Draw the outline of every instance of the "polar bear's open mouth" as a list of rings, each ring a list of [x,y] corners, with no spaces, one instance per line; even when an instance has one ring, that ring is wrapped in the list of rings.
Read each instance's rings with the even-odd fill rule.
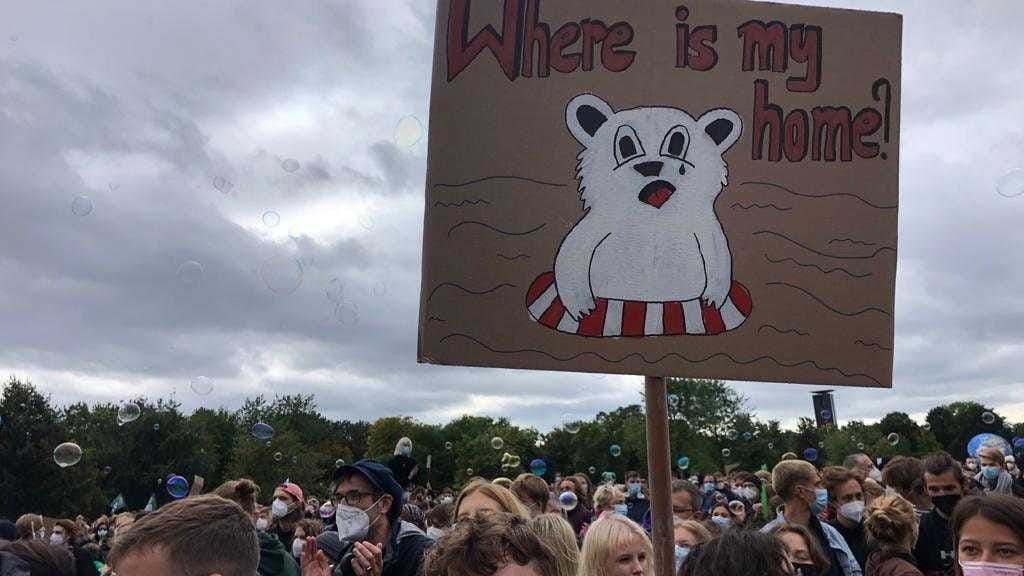
[[[672,184],[664,180],[656,180],[643,187],[638,196],[639,200],[656,208],[660,208],[672,195],[677,190]]]

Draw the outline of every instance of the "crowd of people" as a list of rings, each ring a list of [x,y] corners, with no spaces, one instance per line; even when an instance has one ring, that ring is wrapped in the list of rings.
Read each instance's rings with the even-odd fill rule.
[[[335,469],[328,493],[320,500],[287,481],[274,488],[268,502],[253,481],[243,478],[226,482],[209,494],[188,496],[150,512],[124,512],[108,517],[51,520],[29,512],[13,522],[0,519],[0,576],[160,576],[164,575],[287,576],[653,576],[650,492],[640,472],[628,472],[623,485],[610,480],[597,484],[584,473],[553,474],[551,483],[539,474],[523,473],[514,478],[472,479],[458,491],[418,485],[410,441],[402,439],[388,463],[366,459]],[[790,453],[771,470],[697,474],[671,482],[676,572],[681,576],[1024,576],[1024,486],[1012,458],[995,449],[985,448],[962,463],[943,451],[918,458],[899,456],[882,464],[863,454],[851,454],[842,465],[821,468]]]

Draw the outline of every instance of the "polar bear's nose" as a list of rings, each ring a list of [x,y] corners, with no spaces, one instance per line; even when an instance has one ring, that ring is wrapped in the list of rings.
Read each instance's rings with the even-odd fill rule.
[[[659,176],[663,167],[664,162],[658,161],[649,161],[641,163],[635,165],[634,168],[641,176],[650,177]]]

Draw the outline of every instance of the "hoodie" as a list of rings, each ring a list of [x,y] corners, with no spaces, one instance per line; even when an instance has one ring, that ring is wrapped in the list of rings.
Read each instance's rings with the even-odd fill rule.
[[[260,556],[257,573],[261,576],[299,576],[299,567],[295,560],[277,537],[271,533],[257,531],[260,548]]]

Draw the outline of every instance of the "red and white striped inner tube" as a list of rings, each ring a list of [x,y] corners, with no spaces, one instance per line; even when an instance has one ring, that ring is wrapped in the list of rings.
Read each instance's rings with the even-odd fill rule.
[[[752,301],[748,291],[740,282],[733,281],[727,298],[721,309],[703,305],[699,299],[667,302],[651,302],[595,298],[595,310],[577,321],[570,316],[562,304],[555,285],[553,272],[545,272],[531,284],[525,301],[532,318],[543,325],[561,332],[591,337],[635,337],[673,335],[716,335],[739,327],[752,313]]]

